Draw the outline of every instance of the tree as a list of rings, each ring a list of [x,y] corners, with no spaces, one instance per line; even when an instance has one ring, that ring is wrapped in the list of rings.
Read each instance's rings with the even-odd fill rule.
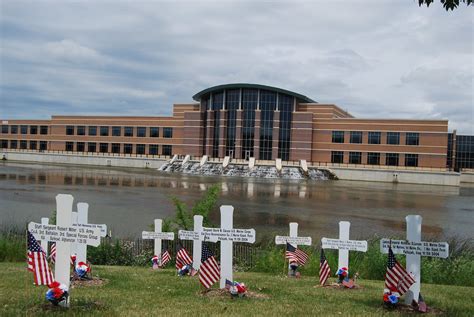
[[[474,0],[440,0],[440,1],[443,5],[443,7],[447,10],[445,11],[452,10],[453,10],[459,6],[460,2],[462,2],[466,4],[468,6],[472,5],[472,4]],[[431,6],[429,5],[435,1],[433,0],[418,0],[420,8],[422,5],[426,5],[427,7]]]

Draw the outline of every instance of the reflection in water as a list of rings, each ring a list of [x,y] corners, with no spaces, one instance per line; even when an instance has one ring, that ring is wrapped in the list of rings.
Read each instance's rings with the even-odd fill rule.
[[[289,221],[300,222],[299,232],[312,236],[317,241],[324,235],[337,235],[339,220],[351,221],[351,238],[366,237],[374,234],[385,235],[403,235],[405,230],[404,217],[408,214],[421,214],[423,218],[423,234],[472,235],[471,230],[474,220],[474,188],[466,188],[361,182],[289,180],[274,179],[270,180],[237,178],[203,177],[161,173],[154,170],[133,170],[81,167],[16,164],[7,162],[0,165],[0,221],[22,223],[48,216],[55,207],[55,195],[59,193],[72,193],[77,201],[87,201],[90,205],[90,222],[106,223],[120,236],[132,235],[136,236],[156,218],[173,215],[174,207],[170,198],[175,196],[190,204],[200,198],[203,191],[216,184],[221,188],[220,204],[230,204],[235,206],[235,225],[255,228],[259,236],[281,234],[286,234]],[[215,224],[220,222],[218,211],[210,215]]]

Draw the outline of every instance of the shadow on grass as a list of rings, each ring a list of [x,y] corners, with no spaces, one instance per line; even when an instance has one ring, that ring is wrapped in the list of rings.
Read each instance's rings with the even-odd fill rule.
[[[107,305],[102,302],[98,301],[89,300],[81,299],[73,300],[70,304],[71,308],[66,308],[58,306],[55,306],[50,303],[46,302],[39,304],[34,304],[28,308],[27,314],[31,313],[33,314],[40,313],[38,314],[48,313],[46,314],[55,313],[82,313],[88,312],[88,313],[100,311],[104,312],[108,309]]]

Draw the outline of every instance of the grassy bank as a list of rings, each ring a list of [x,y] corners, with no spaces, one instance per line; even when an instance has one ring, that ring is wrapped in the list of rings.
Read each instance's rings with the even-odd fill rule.
[[[214,315],[241,316],[252,315],[279,316],[284,315],[298,316],[317,315],[326,316],[341,315],[378,316],[382,315],[395,316],[400,314],[384,310],[381,301],[383,286],[382,281],[360,280],[361,290],[344,290],[314,287],[317,282],[315,276],[304,276],[299,280],[289,279],[285,277],[263,273],[240,272],[235,274],[235,279],[246,283],[250,290],[265,294],[268,298],[251,298],[240,300],[232,300],[226,297],[205,297],[201,295],[197,278],[178,278],[172,268],[158,272],[142,267],[94,266],[94,274],[109,281],[103,286],[75,287],[72,291],[71,309],[67,314],[82,315],[132,316],[165,315],[195,315],[199,316]],[[43,299],[46,288],[33,286],[31,273],[27,272],[23,263],[0,263],[0,315],[5,316],[31,315],[38,316],[55,314],[60,315],[67,313],[59,309],[52,311],[50,305]],[[471,299],[474,289],[470,287],[444,286],[425,284],[421,288],[427,304],[441,310],[445,316],[472,316],[474,312],[474,304]]]

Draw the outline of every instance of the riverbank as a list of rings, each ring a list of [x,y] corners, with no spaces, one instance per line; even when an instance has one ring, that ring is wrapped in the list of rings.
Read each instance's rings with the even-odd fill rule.
[[[241,272],[235,273],[234,279],[246,283],[250,291],[255,292],[261,296],[250,298],[233,300],[225,296],[210,296],[202,295],[197,276],[192,278],[178,278],[173,269],[154,271],[149,268],[109,266],[93,266],[93,275],[105,280],[104,285],[85,287],[76,287],[72,289],[71,307],[69,311],[58,309],[53,310],[59,315],[128,316],[168,315],[181,316],[187,315],[204,316],[217,315],[238,316],[319,316],[381,316],[400,316],[398,312],[385,310],[382,305],[383,281],[359,280],[360,289],[354,290],[323,288],[317,287],[317,276],[304,276],[300,279],[288,279],[282,275]],[[53,311],[44,298],[46,287],[33,287],[31,273],[26,271],[24,263],[0,263],[0,311],[2,316],[34,315],[39,316],[49,316]],[[446,316],[473,316],[474,304],[470,299],[474,288],[468,287],[422,284],[422,293],[427,304]]]

